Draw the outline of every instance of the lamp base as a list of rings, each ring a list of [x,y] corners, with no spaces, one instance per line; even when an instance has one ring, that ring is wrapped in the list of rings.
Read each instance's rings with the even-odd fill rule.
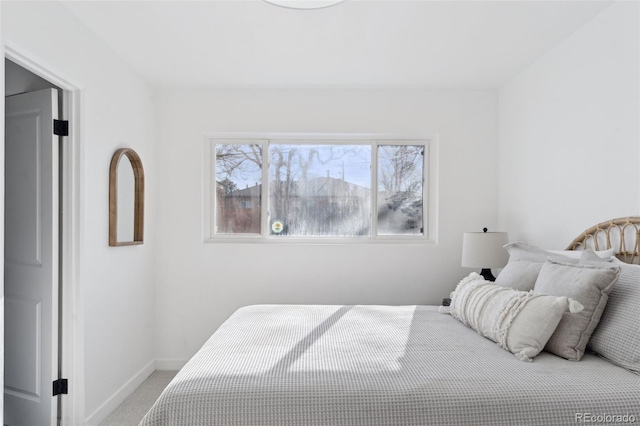
[[[491,281],[491,282],[495,281],[496,277],[492,274],[490,269],[486,268],[483,268],[480,273],[481,276],[487,281]]]

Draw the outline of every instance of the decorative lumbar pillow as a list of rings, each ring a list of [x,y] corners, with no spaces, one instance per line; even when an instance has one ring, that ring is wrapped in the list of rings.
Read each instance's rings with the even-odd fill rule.
[[[526,291],[533,289],[542,265],[550,258],[565,262],[573,262],[577,263],[579,259],[572,259],[568,257],[543,250],[530,244],[522,242],[515,242],[503,246],[509,253],[509,262],[496,278],[495,284],[500,286],[513,288],[517,290]]]
[[[593,333],[589,343],[589,348],[601,356],[618,365],[640,374],[640,265],[625,264],[617,259],[613,259],[612,263],[620,267],[620,273],[618,281],[609,295],[609,300],[600,320],[599,324]]]
[[[549,260],[542,266],[533,291],[556,296],[565,296],[579,301],[584,307],[582,311],[574,313],[564,313],[558,326],[546,345],[545,350],[567,359],[577,361],[582,358],[587,344],[601,317],[607,303],[608,297],[618,279],[620,271],[619,267],[608,262],[603,264],[587,263],[578,264],[558,262],[554,260]]]
[[[556,328],[565,311],[578,312],[582,307],[579,303],[566,297],[557,297],[531,292],[518,291],[511,288],[498,286],[486,281],[476,273],[472,273],[459,283],[452,295],[449,313],[461,322],[515,355],[519,360],[530,361],[541,351]]]

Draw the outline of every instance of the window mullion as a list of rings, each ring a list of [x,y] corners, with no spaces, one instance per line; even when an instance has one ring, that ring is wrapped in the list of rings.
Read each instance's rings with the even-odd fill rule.
[[[423,166],[423,195],[423,207],[422,224],[423,230],[422,234],[426,237],[430,237],[428,230],[430,224],[427,222],[432,219],[430,215],[430,206],[433,201],[429,198],[431,194],[430,195],[429,187],[430,183],[429,178],[431,171],[429,167],[430,161],[430,156],[429,145],[425,144],[423,148],[422,154]]]
[[[372,240],[377,238],[378,212],[378,164],[378,141],[371,141],[371,192],[370,196],[371,202],[371,235],[370,237]]]
[[[213,141],[207,141],[204,146],[204,156],[203,156],[205,165],[204,170],[204,178],[206,184],[204,194],[204,215],[202,223],[205,239],[211,238],[214,234],[215,230],[215,192],[216,188],[215,175],[215,147]]]
[[[268,238],[270,233],[270,210],[271,212],[270,203],[270,197],[269,166],[270,162],[269,153],[269,146],[270,140],[264,140],[261,145],[262,147],[262,175],[261,198],[261,210],[262,216],[261,229],[261,233],[264,238]]]
[[[209,147],[208,156],[210,163],[208,181],[210,186],[209,191],[208,206],[210,210],[209,219],[209,238],[213,238],[216,234],[217,228],[216,228],[218,212],[217,188],[216,167],[216,143],[212,141]]]

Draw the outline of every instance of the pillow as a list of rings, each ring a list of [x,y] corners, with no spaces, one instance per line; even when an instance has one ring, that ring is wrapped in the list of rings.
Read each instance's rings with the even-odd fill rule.
[[[511,352],[521,361],[530,361],[541,351],[561,320],[563,313],[569,309],[573,312],[577,312],[582,308],[580,304],[566,297],[558,297],[529,292],[518,291],[507,287],[496,286],[476,273],[472,273],[460,282],[453,293],[449,312],[454,317],[483,336],[495,342],[504,349]]]
[[[566,262],[573,262],[577,263],[579,259],[574,259],[540,249],[530,244],[522,242],[515,242],[503,246],[509,253],[509,260],[507,264],[495,280],[495,284],[500,286],[513,288],[517,290],[526,291],[533,289],[539,272],[545,262],[548,258],[552,258]]]
[[[542,267],[533,291],[556,296],[565,296],[579,301],[585,308],[579,313],[564,313],[557,328],[545,346],[545,350],[567,359],[577,361],[582,358],[587,344],[598,323],[607,303],[608,297],[619,277],[620,268],[607,262],[603,264],[587,263],[576,264],[572,263],[565,263],[549,260]]]
[[[589,345],[590,349],[615,364],[628,369],[640,375],[640,265],[633,265],[624,263],[614,258],[612,263],[620,267],[620,275],[618,281],[610,294],[608,303],[603,313],[599,324],[593,333]]]
[[[584,251],[579,251],[580,255],[580,263],[592,263],[604,265],[612,265],[613,263],[614,255],[609,259],[604,258],[596,253],[599,253],[588,249],[582,250]]]
[[[583,250],[547,250],[549,253],[558,254],[574,259],[581,259],[583,252],[587,250],[596,255],[600,258],[606,260],[611,260],[615,249],[611,249],[599,251],[593,251],[589,249]]]

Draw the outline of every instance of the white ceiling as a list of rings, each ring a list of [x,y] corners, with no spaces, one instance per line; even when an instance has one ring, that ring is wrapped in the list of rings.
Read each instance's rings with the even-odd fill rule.
[[[347,0],[335,6],[312,10],[294,10],[275,6],[260,0],[212,1],[63,1],[64,5],[152,84],[159,87],[273,87],[426,88],[498,88],[609,6],[611,1],[491,1]]]

